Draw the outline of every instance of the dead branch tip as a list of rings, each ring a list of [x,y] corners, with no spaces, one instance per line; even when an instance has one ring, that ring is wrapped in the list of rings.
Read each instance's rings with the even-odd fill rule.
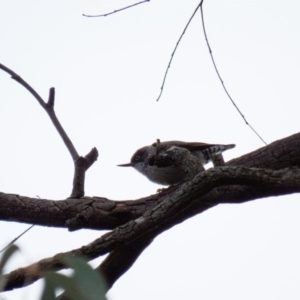
[[[48,100],[47,105],[52,108],[54,107],[55,93],[55,88],[53,87],[51,87],[49,91],[49,96]]]

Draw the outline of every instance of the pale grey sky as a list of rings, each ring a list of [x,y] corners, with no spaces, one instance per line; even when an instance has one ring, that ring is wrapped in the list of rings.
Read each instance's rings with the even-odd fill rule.
[[[1,1],[0,18],[0,62],[18,73],[47,100],[49,87],[56,87],[56,113],[80,154],[85,155],[94,145],[99,151],[99,158],[86,175],[86,196],[105,196],[111,199],[133,199],[155,193],[159,186],[152,183],[132,169],[117,168],[116,164],[127,163],[135,150],[156,140],[180,140],[213,143],[236,143],[236,148],[225,153],[226,160],[237,157],[263,146],[261,142],[243,121],[223,91],[211,62],[202,31],[200,13],[196,14],[178,49],[169,72],[162,98],[156,101],[170,56],[183,29],[199,1],[153,1],[105,18],[84,18],[81,13],[92,14],[105,13],[133,3],[122,1]],[[300,203],[297,195],[255,201],[240,205],[220,205],[177,226],[159,236],[108,294],[110,300],[197,299],[263,300],[300,299],[300,244],[298,238]],[[300,5],[298,1],[259,0],[227,1],[205,0],[204,9],[206,28],[218,68],[230,93],[250,123],[268,143],[299,132],[300,21],[299,16]],[[0,167],[1,191],[20,195],[50,199],[64,199],[70,195],[73,172],[73,163],[61,140],[47,116],[37,102],[24,88],[0,70],[0,136],[1,144]],[[17,242],[21,249],[8,266],[7,271],[89,243],[104,232],[86,230],[70,233],[63,229],[44,228],[36,226]],[[1,235],[0,249],[30,225],[0,222]],[[5,300],[39,299],[41,281],[27,288],[3,294]],[[100,260],[91,263],[96,266]]]

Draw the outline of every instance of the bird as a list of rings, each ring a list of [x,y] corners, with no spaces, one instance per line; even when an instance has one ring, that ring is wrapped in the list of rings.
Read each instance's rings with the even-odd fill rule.
[[[191,180],[200,172],[205,170],[204,165],[213,160],[215,166],[224,164],[222,152],[235,147],[235,144],[221,145],[223,144],[210,144],[195,142],[171,141],[160,142],[158,139],[157,142],[139,149],[134,153],[129,163],[123,164],[119,164],[120,167],[132,167],[147,177],[152,182],[162,185],[176,185]]]

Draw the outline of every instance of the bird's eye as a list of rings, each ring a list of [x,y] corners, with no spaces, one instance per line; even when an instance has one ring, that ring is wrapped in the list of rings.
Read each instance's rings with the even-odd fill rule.
[[[137,161],[141,158],[140,157],[138,154],[135,158],[136,162]]]

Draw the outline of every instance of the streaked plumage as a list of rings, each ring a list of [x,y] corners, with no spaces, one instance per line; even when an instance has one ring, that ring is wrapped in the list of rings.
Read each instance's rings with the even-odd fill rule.
[[[164,142],[160,142],[138,149],[131,158],[131,163],[120,165],[118,166],[131,166],[140,172],[153,182],[164,185],[172,185],[184,182],[190,180],[200,172],[204,170],[203,165],[208,163],[216,157],[221,156],[223,152],[236,146],[232,144],[228,145],[209,144],[193,142],[171,141]]]

